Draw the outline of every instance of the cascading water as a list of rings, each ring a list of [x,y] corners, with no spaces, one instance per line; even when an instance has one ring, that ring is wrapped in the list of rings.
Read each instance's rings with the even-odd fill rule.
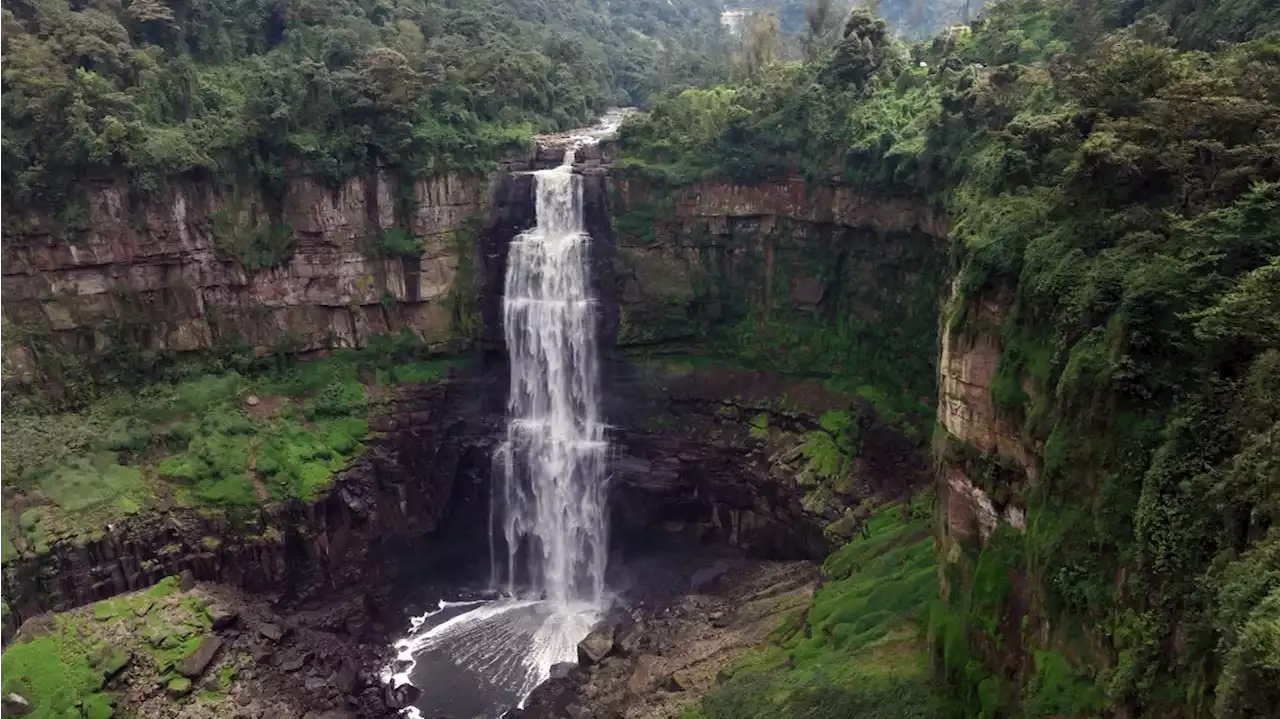
[[[492,519],[494,534],[502,538],[506,557],[491,555],[495,587],[503,587],[506,598],[490,602],[441,603],[439,609],[415,620],[410,636],[396,645],[407,666],[394,673],[394,682],[444,689],[423,694],[419,709],[456,716],[497,717],[503,707],[522,702],[533,688],[549,676],[552,664],[576,660],[576,647],[605,610],[606,529],[605,490],[606,440],[599,412],[595,306],[589,279],[590,238],[584,228],[582,178],[573,171],[575,149],[615,130],[622,116],[614,113],[590,131],[570,139],[561,166],[533,173],[536,187],[536,227],[520,234],[510,245],[505,283],[503,318],[510,363],[507,436],[495,456],[499,474]]]
[[[590,236],[584,231],[581,177],[572,172],[574,149],[570,146],[560,167],[535,173],[537,226],[519,236],[510,246],[503,304],[505,337],[511,362],[507,438],[498,453],[503,473],[501,522],[507,550],[506,575],[508,594],[514,594],[521,548],[528,548],[532,587],[558,606],[580,603],[598,607],[603,602],[606,541],[603,481],[607,447],[597,405],[598,376],[594,306],[588,274]]]

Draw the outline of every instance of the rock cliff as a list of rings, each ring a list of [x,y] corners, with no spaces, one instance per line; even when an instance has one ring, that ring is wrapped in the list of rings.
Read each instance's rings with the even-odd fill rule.
[[[841,186],[807,185],[799,179],[750,186],[705,184],[670,189],[624,175],[611,178],[611,200],[618,259],[614,262],[619,312],[618,345],[629,346],[681,343],[713,344],[754,366],[820,375],[840,375],[931,406],[935,395],[937,318],[942,297],[947,219],[924,203],[902,198],[873,198]]]
[[[263,354],[289,340],[302,349],[364,346],[371,334],[408,327],[429,343],[443,345],[453,337],[449,299],[459,272],[459,237],[465,235],[470,220],[482,218],[488,202],[486,181],[452,175],[407,184],[412,200],[402,200],[399,180],[383,171],[370,178],[355,177],[333,190],[301,177],[287,183],[279,222],[292,230],[297,245],[282,265],[249,273],[224,250],[226,238],[215,219],[230,212],[244,216],[246,222],[263,222],[269,200],[253,190],[224,191],[209,184],[175,183],[163,199],[133,204],[120,184],[95,185],[88,188],[84,231],[66,241],[54,241],[48,218],[26,218],[21,231],[6,232],[3,261],[5,313],[11,323],[58,340],[60,347],[102,351],[125,338],[111,335],[116,327],[145,328],[148,336],[132,338],[148,349],[184,352],[240,342]],[[382,258],[370,245],[381,231],[397,226],[397,205],[408,205],[407,230],[424,241],[421,259]],[[6,357],[20,373],[34,361],[27,347],[6,347]]]
[[[92,541],[60,540],[46,552],[26,555],[5,564],[4,595],[11,613],[6,625],[47,610],[62,610],[151,585],[163,577],[189,571],[198,579],[227,582],[255,591],[266,591],[297,599],[348,589],[390,585],[400,571],[436,570],[465,565],[473,559],[474,547],[485,543],[489,457],[501,424],[500,404],[492,406],[499,385],[484,378],[458,376],[447,382],[407,387],[371,420],[370,450],[334,477],[331,486],[313,503],[270,504],[248,514],[212,513],[174,506],[108,526]]]

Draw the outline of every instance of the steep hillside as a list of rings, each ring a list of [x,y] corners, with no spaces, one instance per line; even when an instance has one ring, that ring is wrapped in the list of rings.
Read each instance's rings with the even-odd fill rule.
[[[934,657],[959,711],[967,716],[1123,714],[1265,716],[1276,706],[1275,567],[1277,329],[1280,69],[1274,13],[1262,5],[1218,4],[1187,13],[1171,3],[1059,3],[1004,3],[967,31],[907,50],[893,42],[885,23],[855,11],[831,52],[809,63],[770,66],[743,84],[663,96],[648,115],[623,128],[619,168],[669,188],[686,188],[721,177],[752,186],[798,175],[807,181],[811,200],[838,184],[889,200],[926,202],[950,216],[951,295],[941,314],[937,450],[942,603],[931,616]]]

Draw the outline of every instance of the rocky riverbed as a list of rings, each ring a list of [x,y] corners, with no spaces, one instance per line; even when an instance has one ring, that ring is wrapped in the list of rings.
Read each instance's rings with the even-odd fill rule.
[[[626,591],[627,600],[579,645],[579,663],[556,666],[552,678],[536,689],[523,708],[510,711],[506,719],[666,719],[704,695],[741,656],[766,640],[784,617],[804,611],[818,581],[817,565],[804,561],[759,561],[728,550],[713,549],[680,559],[655,555],[630,565],[633,576],[653,578]]]

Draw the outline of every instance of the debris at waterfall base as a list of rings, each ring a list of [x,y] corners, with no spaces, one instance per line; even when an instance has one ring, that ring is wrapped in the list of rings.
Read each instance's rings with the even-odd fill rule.
[[[691,591],[686,574],[683,592],[660,601],[647,601],[632,610],[634,616],[612,619],[618,624],[610,628],[611,646],[594,650],[605,655],[594,665],[561,672],[562,676],[537,688],[522,710],[509,714],[520,719],[547,719],[572,715],[575,707],[598,717],[617,716],[632,719],[654,719],[670,717],[711,688],[720,672],[764,641],[782,618],[804,610],[817,582],[817,567],[809,562],[771,562],[739,558],[708,558],[705,568],[715,566],[720,577],[715,586]]]
[[[354,711],[353,716],[375,717],[389,715],[381,686],[360,669],[375,666],[382,643],[379,637],[367,637],[368,643],[338,636],[322,627],[362,610],[362,597],[334,601],[282,620],[264,599],[225,585],[197,583],[188,591],[182,591],[177,577],[168,577],[153,587],[56,614],[39,615],[26,621],[3,653],[3,696],[17,695],[29,706],[25,716],[41,719],[108,719],[114,716],[135,716],[141,719],[207,719],[300,717],[309,711]],[[280,657],[258,649],[271,643],[260,631],[265,627],[289,629],[280,636],[280,652],[304,658],[299,672],[285,673]]]
[[[797,716],[825,719],[854,716],[863,717],[923,718],[942,715],[940,702],[925,648],[924,627],[934,596],[935,567],[928,510],[929,496],[922,495],[905,508],[900,504],[887,505],[870,514],[867,535],[853,539],[827,557],[820,575],[812,563],[731,560],[716,586],[636,609],[623,649],[620,629],[614,628],[614,646],[598,664],[569,672],[537,689],[518,719],[546,719],[573,715],[572,709],[580,706],[597,717],[628,719],[768,719]]]

